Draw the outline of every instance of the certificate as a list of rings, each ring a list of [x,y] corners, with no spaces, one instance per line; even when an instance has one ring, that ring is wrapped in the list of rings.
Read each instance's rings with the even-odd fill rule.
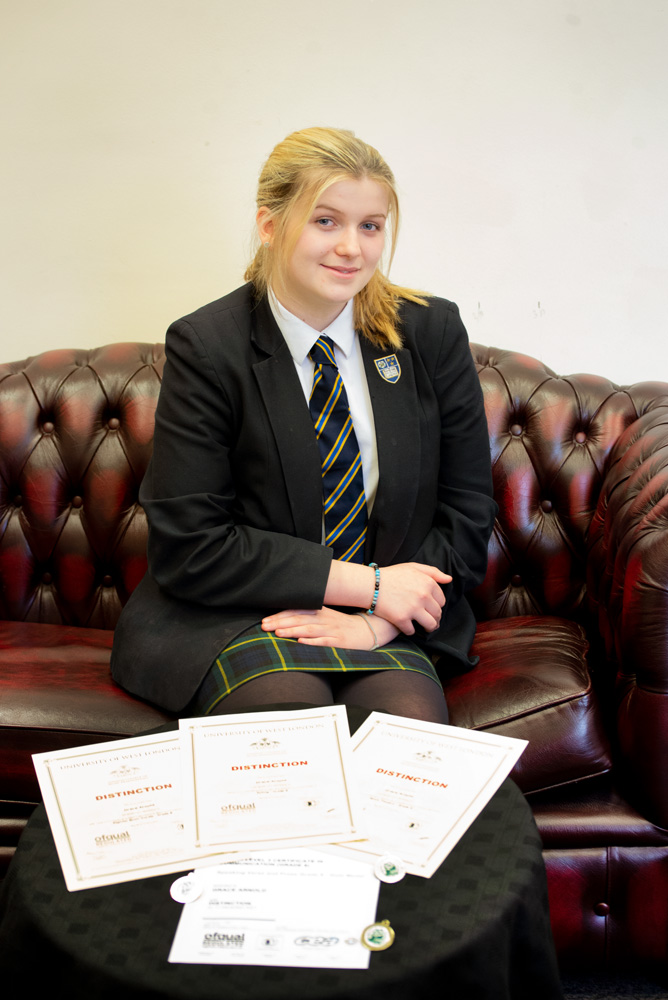
[[[370,953],[361,943],[362,932],[375,918],[380,883],[366,864],[300,849],[281,852],[263,852],[213,868],[195,870],[192,877],[198,882],[199,896],[185,904],[169,957],[172,963],[249,965],[357,969],[368,969]]]
[[[407,872],[425,877],[433,874],[506,777],[527,745],[527,741],[373,712],[353,736],[354,771],[364,803],[363,822],[367,830],[367,841],[338,845],[349,856],[377,864],[384,856],[398,860]]]
[[[355,783],[350,781],[350,737],[345,706],[331,706],[305,710],[264,712],[180,720],[184,770],[184,795],[188,834],[196,847],[211,853],[275,849],[280,847],[311,846],[361,836]]]
[[[187,840],[183,810],[179,733],[175,732],[134,738],[34,755],[33,760],[67,887],[70,891],[132,880],[166,872],[181,871],[199,862],[199,854]]]

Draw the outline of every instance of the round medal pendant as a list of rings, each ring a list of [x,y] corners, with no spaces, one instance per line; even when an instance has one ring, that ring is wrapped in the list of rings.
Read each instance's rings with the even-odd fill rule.
[[[380,858],[374,866],[374,873],[379,880],[386,883],[394,883],[399,881],[404,878],[406,871],[401,862],[397,858],[387,855]]]
[[[382,921],[373,923],[365,928],[361,937],[361,942],[365,947],[371,951],[380,951],[388,949],[393,943],[395,938],[395,931],[391,928],[389,920]]]
[[[187,875],[182,876],[174,881],[170,888],[170,895],[176,902],[184,904],[192,901],[196,899],[201,895],[203,887],[194,872]]]

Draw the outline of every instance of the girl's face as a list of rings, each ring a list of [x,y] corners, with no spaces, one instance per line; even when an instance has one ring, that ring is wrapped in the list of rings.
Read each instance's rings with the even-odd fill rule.
[[[283,283],[273,289],[281,303],[290,311],[319,331],[325,329],[341,311],[346,303],[369,282],[378,264],[384,247],[389,202],[387,188],[375,180],[350,178],[332,184],[323,192],[298,239],[285,271]]]

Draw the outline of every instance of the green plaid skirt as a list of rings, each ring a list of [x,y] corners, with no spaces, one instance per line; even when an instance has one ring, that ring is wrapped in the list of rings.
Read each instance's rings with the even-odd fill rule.
[[[210,714],[225,696],[253,678],[271,673],[286,671],[306,671],[314,673],[347,673],[398,670],[413,671],[428,676],[441,687],[436,671],[428,655],[404,637],[399,637],[374,651],[315,646],[301,643],[294,639],[278,638],[272,633],[264,631],[259,624],[242,632],[214,661],[188,708],[189,715],[205,715]]]

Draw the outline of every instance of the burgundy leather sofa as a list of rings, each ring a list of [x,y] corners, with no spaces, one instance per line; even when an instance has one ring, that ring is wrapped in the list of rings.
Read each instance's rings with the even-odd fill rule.
[[[453,723],[529,739],[514,776],[529,798],[543,838],[555,939],[564,970],[664,966],[668,952],[668,383],[648,382],[621,388],[598,376],[559,377],[536,360],[515,353],[471,345],[486,398],[499,516],[491,544],[488,576],[473,598],[480,623],[475,647],[480,665],[449,683],[447,693]],[[151,450],[154,411],[164,358],[162,345],[123,343],[92,350],[57,350],[0,367],[0,847],[5,863],[39,794],[30,753],[121,737],[162,724],[168,715],[123,693],[110,679],[108,664],[114,626],[123,605],[145,570],[146,519],[136,497]]]

